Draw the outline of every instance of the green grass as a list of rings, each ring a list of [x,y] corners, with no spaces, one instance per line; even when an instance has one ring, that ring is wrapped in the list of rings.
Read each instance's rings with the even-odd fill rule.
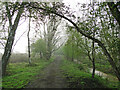
[[[40,60],[36,63],[35,63],[31,66],[30,66],[26,63],[10,63],[8,66],[7,72],[7,76],[3,77],[2,83],[2,87],[5,88],[22,88],[26,86],[24,85],[27,85],[29,81],[33,80],[35,77],[35,75],[37,75],[41,73],[39,72],[51,62],[54,60],[52,58],[50,61]]]
[[[110,74],[115,76],[114,72],[111,66],[112,65],[102,65],[98,63],[96,63],[96,69],[103,72],[107,74]]]
[[[79,65],[67,60],[64,60],[63,62],[63,66],[62,64],[61,68],[64,72],[65,77],[69,78],[68,79],[70,89],[71,88],[112,88],[116,87],[115,88],[118,86],[114,86],[109,84],[108,85],[108,81],[96,75],[95,74],[95,78],[93,80],[91,73],[88,73],[84,71],[84,67],[83,70],[81,70],[79,69],[80,65]]]

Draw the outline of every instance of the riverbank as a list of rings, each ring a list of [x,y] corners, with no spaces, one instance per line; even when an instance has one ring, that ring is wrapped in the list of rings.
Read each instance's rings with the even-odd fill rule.
[[[118,81],[117,77],[113,76],[114,75],[107,74],[98,70],[95,70],[95,74],[101,77],[109,80],[109,81],[118,82]],[[89,69],[89,70],[91,74],[93,69],[91,68],[89,68]]]
[[[113,82],[118,82],[118,81],[117,77],[114,76],[110,74],[107,74],[103,72],[96,69],[95,70],[95,74],[103,78]],[[78,64],[82,64],[82,62],[75,60],[73,61]],[[88,72],[92,73],[92,68],[86,67],[88,68]]]
[[[107,74],[98,70],[95,71],[95,76],[100,77],[102,80],[103,78],[103,82],[104,80],[108,85],[109,88],[118,88],[119,84],[118,86],[119,82],[117,78],[118,77],[112,76],[114,75]],[[79,68],[85,68],[84,72],[88,72],[92,78],[92,68],[90,68],[86,65],[82,64],[82,62],[75,60],[73,60],[75,61],[70,63],[74,63],[77,67],[78,64]],[[82,66],[84,67],[81,67]]]
[[[72,88],[112,88],[114,87],[109,87],[109,85],[107,81],[103,78],[96,75],[95,74],[95,78],[92,78],[92,77],[91,73],[87,72],[86,73],[84,67],[80,64],[78,64],[68,60],[63,60],[63,66],[62,64],[61,68],[64,72],[65,77],[67,77],[69,83],[69,87]]]

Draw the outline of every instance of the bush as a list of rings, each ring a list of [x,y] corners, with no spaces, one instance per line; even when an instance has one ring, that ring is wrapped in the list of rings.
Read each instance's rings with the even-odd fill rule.
[[[28,57],[26,56],[29,56],[25,53],[13,53],[10,58],[10,61],[8,62],[13,63],[26,62],[28,62]]]

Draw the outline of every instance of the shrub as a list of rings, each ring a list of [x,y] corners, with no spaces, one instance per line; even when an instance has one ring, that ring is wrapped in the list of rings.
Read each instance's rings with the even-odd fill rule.
[[[26,53],[13,53],[10,58],[10,61],[8,62],[13,63],[26,62],[28,62],[28,58]]]

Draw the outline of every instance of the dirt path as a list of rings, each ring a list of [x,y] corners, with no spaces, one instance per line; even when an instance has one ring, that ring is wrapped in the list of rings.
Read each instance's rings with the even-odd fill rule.
[[[26,87],[27,88],[67,88],[68,84],[66,79],[63,75],[61,70],[60,69],[61,61],[61,57],[59,56],[57,56],[55,60],[55,61],[50,64],[44,69],[43,70],[40,74],[40,75],[37,76],[37,79],[29,83]]]

